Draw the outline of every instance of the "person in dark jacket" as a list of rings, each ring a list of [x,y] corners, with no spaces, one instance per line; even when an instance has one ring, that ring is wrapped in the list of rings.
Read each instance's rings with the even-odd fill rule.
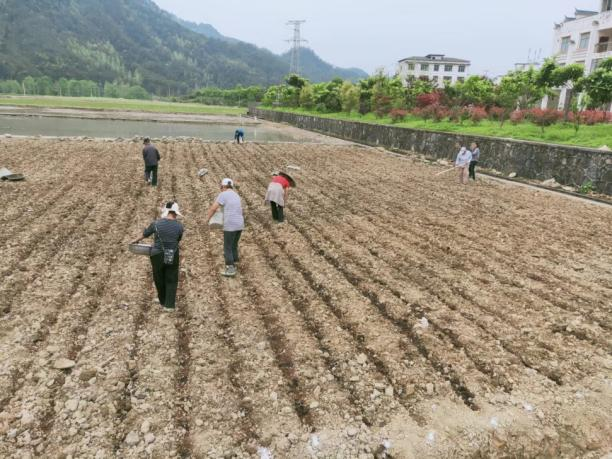
[[[145,229],[141,238],[135,241],[136,244],[145,238],[155,235],[155,238],[150,257],[154,281],[160,303],[166,312],[174,312],[176,303],[176,294],[178,286],[180,257],[179,250],[179,243],[182,238],[184,230],[183,226],[176,218],[181,215],[178,204],[174,202],[168,202],[162,210],[161,218],[153,222]],[[174,251],[173,255],[168,261],[165,252]]]
[[[158,174],[158,165],[161,158],[158,149],[151,142],[149,138],[145,138],[144,140],[143,157],[145,165],[145,180],[153,186],[157,186]]]
[[[244,130],[241,128],[239,128],[235,130],[234,141],[238,144],[244,143]]]
[[[472,158],[469,167],[469,177],[475,181],[476,179],[475,169],[479,161],[480,156],[480,152],[479,145],[477,142],[473,142],[470,147],[470,148],[472,152]]]

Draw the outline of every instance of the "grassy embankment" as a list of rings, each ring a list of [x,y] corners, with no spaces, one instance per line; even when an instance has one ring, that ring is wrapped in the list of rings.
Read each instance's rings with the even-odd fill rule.
[[[361,115],[357,113],[348,114],[342,113],[323,114],[318,112],[300,109],[282,108],[276,110],[328,118],[379,124],[387,124],[399,127],[473,135],[497,137],[560,144],[564,144],[595,148],[599,148],[605,145],[612,148],[612,124],[600,124],[592,126],[581,125],[577,134],[572,124],[566,123],[560,123],[552,126],[546,127],[543,134],[540,127],[530,122],[526,122],[516,125],[506,122],[502,128],[498,122],[486,120],[475,126],[470,120],[460,124],[447,121],[436,122],[419,118],[409,115],[403,122],[393,123],[389,117],[378,118],[373,114]]]
[[[131,111],[136,111],[162,113],[211,115],[236,115],[246,114],[246,109],[238,107],[211,106],[189,103],[174,103],[170,102],[103,98],[88,98],[41,96],[0,96],[0,105],[49,108],[87,109],[100,110]]]

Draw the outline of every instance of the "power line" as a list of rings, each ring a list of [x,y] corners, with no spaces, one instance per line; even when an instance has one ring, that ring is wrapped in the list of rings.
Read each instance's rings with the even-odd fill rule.
[[[307,21],[303,20],[289,20],[286,25],[293,26],[294,30],[293,38],[285,41],[292,43],[291,55],[290,72],[291,73],[300,75],[301,70],[300,65],[300,61],[301,47],[303,43],[309,42],[301,37],[301,25]]]

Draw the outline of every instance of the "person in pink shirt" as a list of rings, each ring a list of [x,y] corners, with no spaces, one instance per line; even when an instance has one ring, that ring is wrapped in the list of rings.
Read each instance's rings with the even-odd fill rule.
[[[295,181],[288,175],[282,172],[277,174],[274,174],[270,184],[269,184],[265,198],[265,202],[270,204],[272,213],[273,220],[279,223],[284,223],[284,208],[287,202],[289,189],[295,186]]]

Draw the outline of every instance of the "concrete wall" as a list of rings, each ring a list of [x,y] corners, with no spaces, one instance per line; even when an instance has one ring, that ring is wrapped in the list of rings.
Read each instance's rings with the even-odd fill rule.
[[[486,137],[470,136],[411,129],[365,123],[337,120],[252,108],[250,114],[266,120],[285,123],[301,128],[372,146],[379,146],[391,149],[416,152],[437,159],[451,159],[456,151],[454,146],[456,142],[467,144],[476,140],[480,145],[481,153],[481,166],[488,168],[495,169],[507,175],[513,172],[524,178],[542,180],[553,178],[563,185],[580,186],[588,180],[592,181],[597,191],[612,195],[612,152],[602,151],[593,149]]]

